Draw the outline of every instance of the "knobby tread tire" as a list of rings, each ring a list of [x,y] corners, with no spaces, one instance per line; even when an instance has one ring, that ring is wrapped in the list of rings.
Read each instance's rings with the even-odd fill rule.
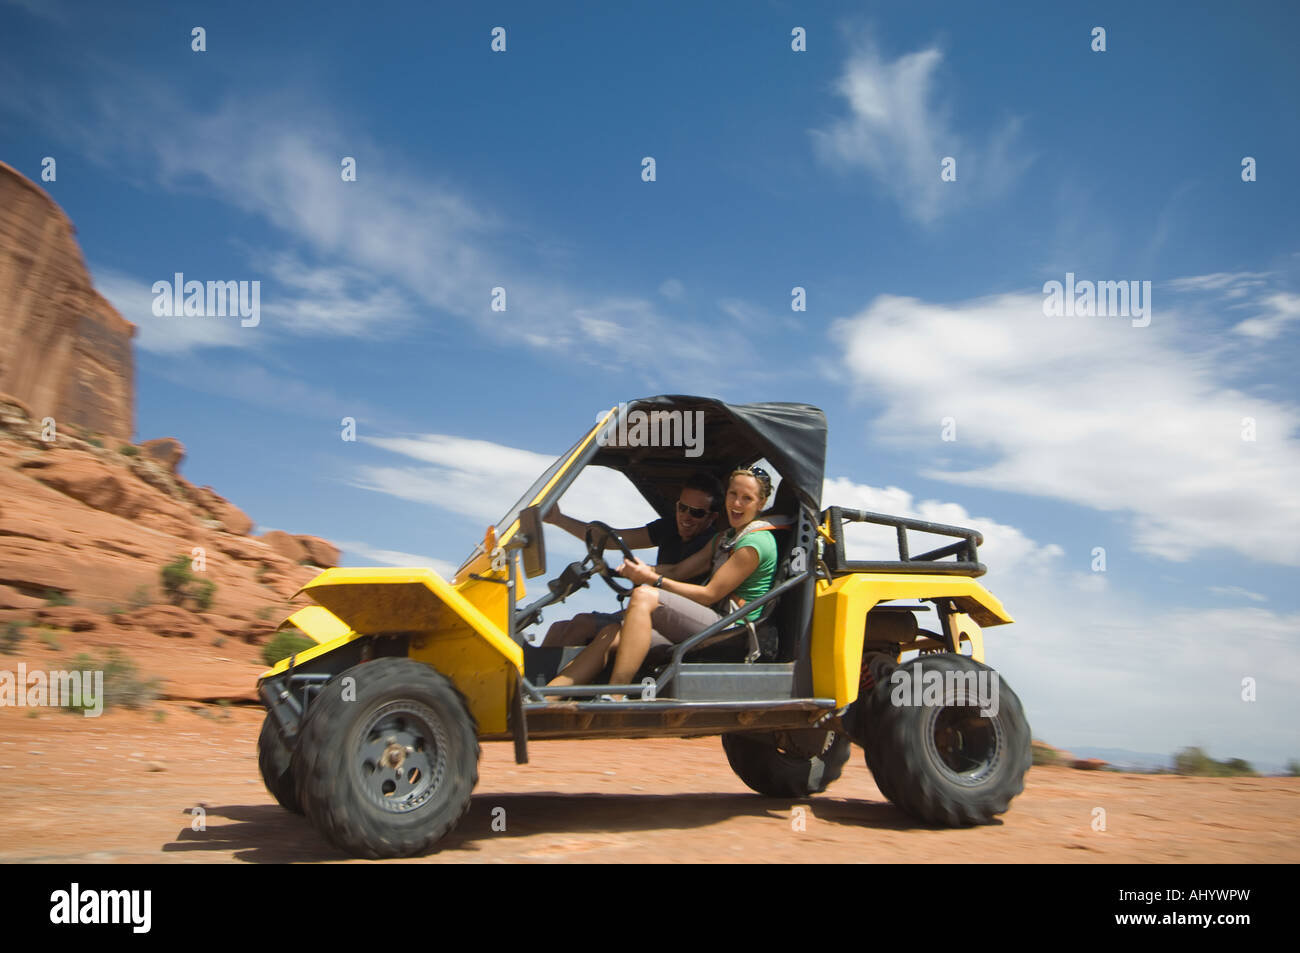
[[[268,791],[281,806],[290,811],[300,815],[304,813],[297,795],[294,774],[294,749],[285,741],[275,717],[268,713],[263,723],[258,741],[258,763],[261,776]]]
[[[882,794],[904,812],[925,822],[950,826],[968,826],[991,823],[997,815],[1006,812],[1012,799],[1023,791],[1024,777],[1031,764],[1030,730],[1018,697],[1004,681],[998,680],[998,714],[990,717],[1000,722],[1004,741],[994,772],[983,782],[968,787],[954,782],[940,771],[926,733],[926,713],[937,706],[893,705],[890,700],[891,684],[886,680],[877,681],[870,696],[865,749],[866,762]],[[944,653],[924,656],[896,667],[911,669],[916,661],[922,665],[921,671],[992,672],[989,668],[966,656]]]
[[[476,724],[462,695],[447,678],[425,664],[406,658],[380,658],[351,668],[330,681],[315,700],[300,737],[295,775],[305,815],[330,842],[351,855],[374,859],[409,856],[427,852],[453,829],[468,809],[478,778],[479,747]],[[434,711],[447,740],[447,771],[430,801],[405,814],[387,813],[367,802],[359,789],[354,769],[359,733],[368,718],[385,705],[395,701],[413,701]],[[355,701],[345,701],[343,688],[348,675],[355,680]]]
[[[851,739],[843,733],[833,732],[834,738],[822,754],[809,758],[802,758],[778,749],[777,733],[755,734],[722,734],[722,743],[730,765],[739,778],[756,793],[775,798],[799,798],[824,791],[829,784],[838,779],[851,753]]]

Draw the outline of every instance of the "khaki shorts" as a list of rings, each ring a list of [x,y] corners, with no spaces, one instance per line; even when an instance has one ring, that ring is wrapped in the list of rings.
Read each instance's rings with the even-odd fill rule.
[[[659,591],[659,604],[651,613],[652,630],[651,645],[679,644],[724,618],[717,611],[678,594],[666,591]]]

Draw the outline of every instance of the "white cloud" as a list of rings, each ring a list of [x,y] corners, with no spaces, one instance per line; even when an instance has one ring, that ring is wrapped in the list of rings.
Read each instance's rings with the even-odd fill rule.
[[[668,278],[662,282],[658,289],[660,294],[666,298],[676,301],[681,299],[685,293],[685,286],[681,281],[675,278]]]
[[[888,62],[868,43],[851,55],[835,89],[847,102],[850,114],[824,129],[811,131],[817,155],[829,165],[845,170],[863,169],[914,219],[926,224],[978,196],[983,201],[1001,194],[1031,161],[1016,145],[1018,123],[1010,120],[991,133],[986,143],[972,144],[955,131],[950,100],[943,97],[938,76],[944,55],[934,47],[910,53]],[[956,158],[957,181],[945,182],[940,179],[941,161],[946,157]]]
[[[1130,514],[1137,548],[1175,561],[1213,547],[1224,547],[1263,561],[1300,565],[1300,497],[1294,490],[1300,469],[1299,413],[1295,407],[1253,397],[1227,384],[1234,369],[1213,351],[1191,352],[1176,334],[1177,315],[1158,311],[1150,328],[1134,328],[1122,317],[1044,318],[1039,295],[1005,295],[952,305],[931,304],[911,298],[880,296],[858,315],[835,323],[831,336],[844,351],[844,367],[859,388],[884,402],[876,427],[879,438],[922,450],[934,463],[923,475],[964,485],[1063,499],[1098,511]],[[941,419],[954,418],[957,441],[940,441]],[[1258,440],[1241,440],[1243,417],[1256,419]]]
[[[1264,286],[1266,282],[1275,273],[1269,272],[1220,272],[1210,274],[1172,279],[1165,283],[1172,290],[1178,292],[1217,292],[1226,297],[1239,297],[1249,293],[1252,289]]]
[[[414,437],[392,438],[361,438],[366,442],[417,461],[421,466],[361,467],[355,480],[358,486],[408,500],[429,504],[487,524],[495,522],[554,461],[555,456],[483,441],[442,434],[427,434]],[[602,467],[587,467],[568,490],[562,502],[563,511],[582,520],[599,519],[617,528],[642,526],[657,516],[622,475]]]
[[[180,355],[200,347],[223,347],[246,348],[263,343],[265,338],[259,327],[242,327],[240,317],[169,316],[155,317],[152,310],[154,298],[151,281],[141,281],[110,268],[97,267],[92,269],[96,290],[128,320],[137,326],[135,344],[143,350],[160,355]],[[169,274],[153,280],[173,281],[173,276]]]
[[[450,562],[432,557],[373,547],[367,543],[355,541],[340,541],[335,543],[346,555],[355,554],[363,559],[395,567],[422,567],[432,568],[445,579],[450,579],[458,568]]]
[[[1208,587],[1211,593],[1231,598],[1242,598],[1257,602],[1263,602],[1268,601],[1268,597],[1262,594],[1251,591],[1239,586],[1212,586]]]
[[[1264,297],[1259,304],[1265,309],[1263,314],[1245,320],[1236,325],[1233,330],[1249,337],[1264,340],[1270,340],[1278,337],[1288,323],[1300,319],[1300,295],[1287,292],[1279,292]]]
[[[1057,565],[1064,551],[1056,544],[1039,545],[1016,528],[985,517],[973,517],[959,504],[934,500],[916,501],[910,492],[897,487],[880,488],[854,483],[844,477],[825,480],[823,495],[824,505],[833,505],[978,530],[985,540],[979,548],[980,560],[1001,574],[1021,571],[1028,567],[1038,569]],[[852,522],[846,530],[846,551],[850,558],[896,560],[899,556],[894,528]],[[913,555],[951,543],[955,538],[909,531],[909,547]]]

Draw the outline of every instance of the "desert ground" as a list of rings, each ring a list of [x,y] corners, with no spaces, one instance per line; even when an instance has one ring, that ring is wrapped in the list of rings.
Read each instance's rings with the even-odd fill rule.
[[[1025,790],[999,824],[971,829],[938,829],[914,823],[880,795],[857,748],[840,779],[821,795],[796,802],[753,795],[730,771],[717,737],[686,740],[543,741],[530,746],[531,764],[515,765],[510,744],[484,745],[475,799],[466,817],[436,852],[405,863],[829,862],[1240,863],[1300,861],[1300,778],[1203,779],[1034,767]],[[263,712],[251,705],[168,700],[144,711],[113,709],[94,719],[63,710],[0,708],[0,862],[65,863],[371,862],[351,860],[319,838],[307,821],[278,807],[259,781],[255,746]],[[1105,830],[1094,829],[1097,807],[1104,811]]]

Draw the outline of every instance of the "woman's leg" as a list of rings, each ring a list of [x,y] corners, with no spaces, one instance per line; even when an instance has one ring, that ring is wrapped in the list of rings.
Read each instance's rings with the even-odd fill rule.
[[[609,652],[619,643],[619,626],[611,624],[602,628],[588,645],[553,679],[549,682],[548,686],[565,686],[577,684],[591,684],[593,680],[608,663]]]
[[[649,586],[640,585],[632,593],[618,640],[614,665],[609,684],[630,684],[649,652],[651,641],[651,613],[659,604],[659,590]]]

